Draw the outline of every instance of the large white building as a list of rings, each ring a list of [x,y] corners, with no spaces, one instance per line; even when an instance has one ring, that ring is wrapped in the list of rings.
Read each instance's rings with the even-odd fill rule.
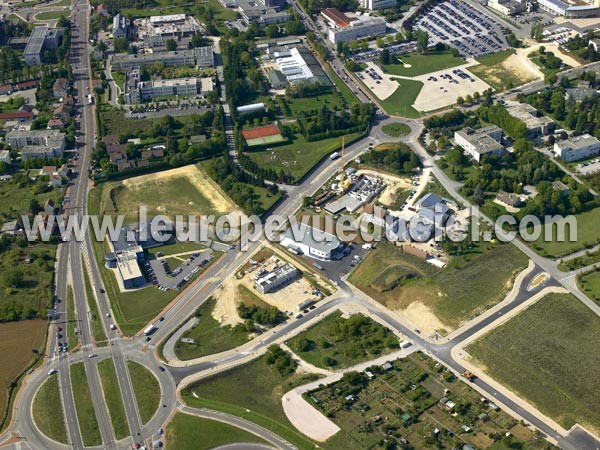
[[[554,143],[554,150],[555,154],[566,162],[570,162],[594,157],[600,154],[600,141],[596,138],[588,134],[583,135],[560,142]]]
[[[260,271],[255,278],[255,286],[260,292],[265,293],[272,292],[283,286],[298,276],[298,271],[292,264],[284,264],[274,268],[270,271]]]
[[[600,13],[600,0],[594,0],[587,5],[573,5],[560,0],[538,0],[538,4],[539,8],[554,15],[570,18],[597,17]]]
[[[398,0],[360,0],[360,4],[362,8],[370,10],[388,9],[394,7],[398,4]]]
[[[506,16],[512,16],[521,13],[526,10],[531,3],[523,0],[519,0],[515,1],[511,0],[488,0],[487,5],[489,8],[494,10]]]
[[[455,132],[454,139],[456,144],[462,148],[468,156],[472,157],[475,161],[479,162],[484,155],[501,156],[505,153],[504,147],[501,143],[503,132],[499,127],[493,125],[487,127],[475,130],[468,127]]]
[[[337,258],[343,248],[343,243],[335,236],[312,227],[299,224],[296,231],[299,236],[294,236],[293,230],[289,229],[284,233],[280,242],[283,246],[299,254],[303,254],[318,259],[325,260],[329,260]]]
[[[22,160],[37,158],[59,158],[63,156],[65,145],[65,134],[55,130],[20,130],[7,132],[6,140],[13,149],[20,149]]]
[[[24,57],[25,63],[29,66],[41,65],[41,58],[44,50],[57,48],[60,44],[63,33],[63,28],[50,28],[47,26],[34,26],[28,39],[24,53]]]
[[[161,63],[165,66],[195,66],[199,68],[214,67],[214,53],[212,45],[188,50],[150,53],[136,54],[118,54],[113,56],[112,63],[113,67],[120,71],[125,72],[129,71],[135,68],[142,68],[155,63]]]
[[[335,44],[349,42],[355,40],[364,38],[382,36],[386,34],[387,27],[385,19],[380,17],[374,17],[363,15],[354,17],[350,17],[335,8],[326,8],[321,13],[329,25],[328,39]]]
[[[540,116],[536,108],[526,103],[521,103],[513,106],[506,107],[506,111],[512,116],[524,122],[527,127],[529,136],[533,136],[541,134],[546,135],[554,129],[554,123],[552,119],[547,116]]]

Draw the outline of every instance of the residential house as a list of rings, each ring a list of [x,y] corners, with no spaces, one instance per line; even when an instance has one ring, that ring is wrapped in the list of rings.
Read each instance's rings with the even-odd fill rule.
[[[499,191],[495,198],[496,202],[509,207],[516,208],[520,207],[523,203],[521,197],[513,193],[508,193],[504,191]]]
[[[12,160],[10,155],[10,151],[8,150],[4,150],[0,151],[0,162],[5,162],[3,163],[11,164]]]
[[[64,127],[64,124],[62,120],[57,118],[53,119],[50,119],[47,124],[47,129],[60,129]]]
[[[55,209],[55,205],[53,200],[52,199],[48,199],[44,202],[43,206],[43,210],[48,213],[54,213]]]
[[[568,196],[570,191],[569,187],[562,182],[560,181],[555,181],[552,183],[552,187],[554,191],[560,191],[563,196]]]
[[[64,78],[57,78],[54,83],[53,88],[53,94],[55,98],[62,98],[66,93],[67,95],[69,87],[69,83],[68,79]]]

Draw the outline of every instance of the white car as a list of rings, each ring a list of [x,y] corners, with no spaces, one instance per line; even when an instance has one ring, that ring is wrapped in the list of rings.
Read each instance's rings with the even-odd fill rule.
[[[52,369],[48,372],[48,376],[52,375],[58,372],[57,371],[56,369]]]

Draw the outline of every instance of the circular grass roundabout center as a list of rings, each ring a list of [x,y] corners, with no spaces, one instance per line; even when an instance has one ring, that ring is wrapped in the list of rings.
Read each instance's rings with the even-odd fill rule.
[[[411,131],[408,125],[401,123],[397,122],[393,123],[387,124],[382,127],[382,131],[387,135],[391,137],[398,137],[406,135]]]

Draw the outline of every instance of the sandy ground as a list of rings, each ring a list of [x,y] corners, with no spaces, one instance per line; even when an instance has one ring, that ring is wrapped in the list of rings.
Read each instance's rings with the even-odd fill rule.
[[[387,186],[380,195],[378,199],[378,202],[384,205],[389,206],[395,204],[395,195],[398,190],[409,190],[414,187],[410,184],[410,179],[405,177],[395,177],[388,174],[384,174],[370,170],[359,170],[356,175],[363,175],[376,176],[382,179],[386,182]]]
[[[423,334],[428,335],[435,333],[437,331],[447,328],[423,302],[412,302],[405,310],[401,310],[401,313],[420,330]]]
[[[211,316],[223,326],[229,325],[234,326],[243,322],[238,313],[235,298],[236,289],[238,282],[234,277],[228,277],[214,293],[214,298],[217,300]]]
[[[161,172],[140,176],[123,180],[123,184],[128,188],[133,189],[142,189],[145,184],[150,182],[155,183],[158,181],[167,181],[172,178],[183,177],[187,178],[211,204],[213,209],[220,214],[231,216],[237,223],[248,220],[246,216],[237,206],[222,190],[213,180],[196,165],[186,166]]]
[[[514,207],[507,205],[506,205],[495,199],[494,200],[493,202],[506,209],[507,212],[512,213],[516,213],[521,209],[519,208]]]
[[[517,55],[521,55],[529,61],[537,68],[537,66],[527,58],[527,55],[538,50],[542,46],[544,46],[546,51],[552,52],[555,56],[559,58],[566,64],[572,67],[579,67],[581,64],[576,60],[570,56],[563,53],[559,50],[558,44],[550,42],[551,43],[546,42],[544,43],[538,43],[530,47],[526,48],[518,49],[516,53]]]

